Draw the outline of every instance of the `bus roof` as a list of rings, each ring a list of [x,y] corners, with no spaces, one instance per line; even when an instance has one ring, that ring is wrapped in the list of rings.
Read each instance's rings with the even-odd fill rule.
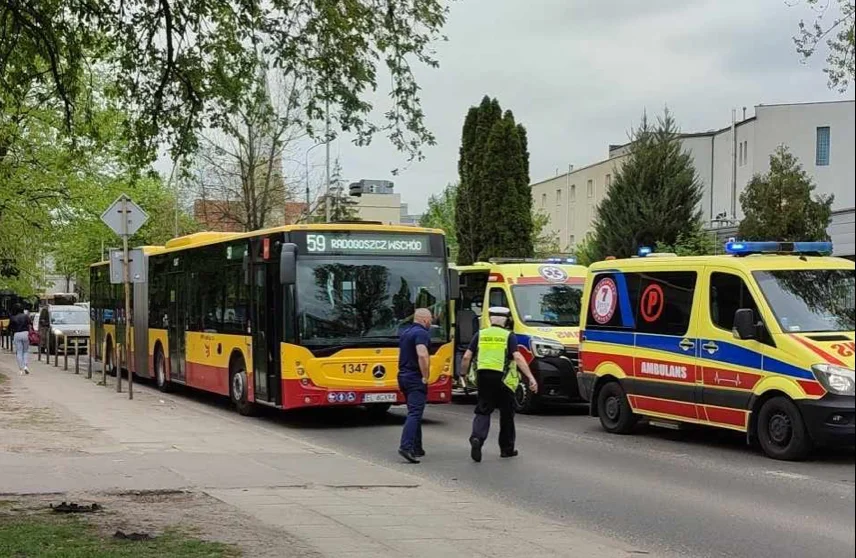
[[[171,239],[163,246],[145,246],[141,247],[146,255],[151,255],[184,250],[185,249],[203,246],[283,232],[298,231],[374,231],[399,233],[446,234],[439,229],[401,225],[380,225],[373,223],[325,223],[323,224],[301,224],[280,226],[240,233],[235,233],[208,231],[199,232]],[[92,264],[92,266],[107,265],[110,261],[103,261]]]

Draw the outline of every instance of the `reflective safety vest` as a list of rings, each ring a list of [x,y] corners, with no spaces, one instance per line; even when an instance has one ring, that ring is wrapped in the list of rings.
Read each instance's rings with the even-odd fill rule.
[[[476,362],[475,370],[490,370],[504,373],[503,381],[507,387],[513,391],[517,389],[519,382],[519,375],[515,362],[507,360],[507,349],[510,332],[498,326],[491,326],[479,332],[477,364]]]

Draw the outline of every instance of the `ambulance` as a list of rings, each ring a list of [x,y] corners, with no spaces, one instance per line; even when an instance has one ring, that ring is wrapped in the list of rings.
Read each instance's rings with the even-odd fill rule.
[[[595,263],[589,269],[584,292],[585,307],[581,319],[581,371],[578,377],[580,393],[590,402],[591,415],[599,417],[604,430],[614,433],[630,433],[638,421],[674,428],[690,423],[745,432],[750,443],[757,443],[770,458],[786,460],[804,459],[815,446],[854,446],[854,435],[854,262],[824,255],[832,252],[831,242],[747,242],[729,241],[722,256],[684,257],[661,254]]]
[[[576,375],[578,364],[578,336],[582,294],[587,268],[576,264],[573,258],[552,258],[548,259],[496,259],[467,266],[456,267],[460,282],[459,295],[455,301],[456,392],[470,392],[476,388],[466,381],[467,371],[460,370],[460,360],[475,333],[490,324],[486,309],[498,306],[510,308],[512,315],[512,326],[517,338],[520,352],[526,358],[539,385],[539,393],[534,395],[522,381],[515,395],[516,410],[523,413],[532,412],[543,404],[554,402],[581,402]]]

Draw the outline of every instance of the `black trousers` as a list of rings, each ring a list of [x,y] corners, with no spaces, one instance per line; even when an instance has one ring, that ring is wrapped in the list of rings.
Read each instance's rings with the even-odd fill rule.
[[[503,376],[502,372],[481,370],[477,372],[478,401],[473,422],[472,437],[479,439],[484,443],[488,436],[492,412],[498,408],[500,415],[500,423],[499,444],[501,451],[511,451],[515,448],[514,394],[502,381]]]

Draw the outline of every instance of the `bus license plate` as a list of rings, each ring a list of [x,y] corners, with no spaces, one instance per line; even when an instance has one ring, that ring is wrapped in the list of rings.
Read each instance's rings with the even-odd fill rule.
[[[393,393],[376,393],[372,394],[365,394],[363,398],[363,403],[393,403],[397,402],[397,394]]]

